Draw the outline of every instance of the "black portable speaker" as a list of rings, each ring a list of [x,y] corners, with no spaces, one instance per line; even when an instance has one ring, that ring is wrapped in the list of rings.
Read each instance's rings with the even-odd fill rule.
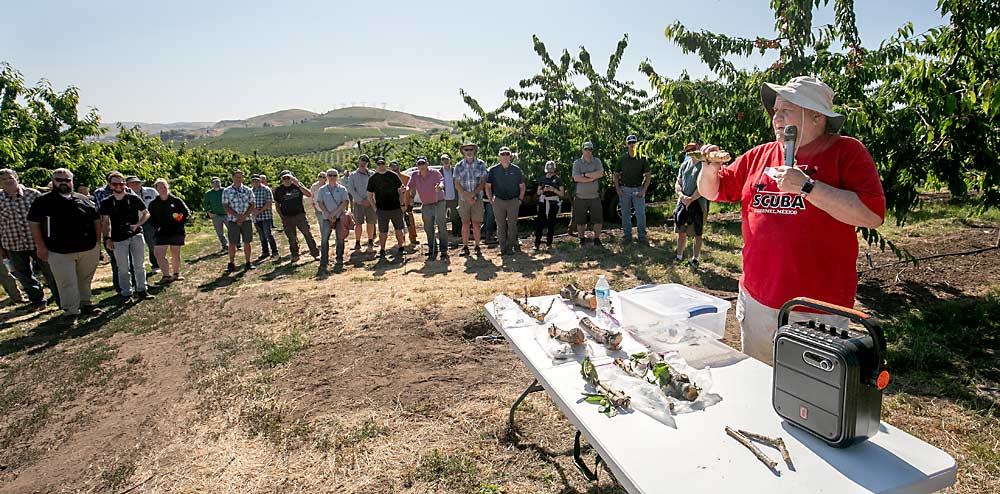
[[[775,410],[785,420],[821,439],[833,447],[844,448],[873,436],[879,429],[883,390],[890,380],[885,361],[886,342],[879,322],[862,312],[806,298],[796,298],[783,305],[779,314],[779,328],[775,335],[772,403]],[[830,314],[843,316],[862,325],[866,333],[847,328],[831,327],[814,320],[788,324],[789,314],[794,307],[807,307]]]

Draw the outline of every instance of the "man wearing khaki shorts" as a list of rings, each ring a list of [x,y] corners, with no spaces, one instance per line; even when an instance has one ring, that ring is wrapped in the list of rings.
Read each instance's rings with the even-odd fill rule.
[[[361,246],[360,242],[364,226],[367,225],[367,245],[370,250],[374,248],[374,238],[377,215],[374,207],[368,199],[367,185],[374,172],[368,168],[371,158],[366,154],[362,154],[359,159],[357,169],[349,175],[345,185],[351,197],[351,205],[356,224],[355,229],[355,239],[354,250],[360,250]]]
[[[485,162],[477,158],[478,145],[472,142],[466,142],[460,147],[463,158],[454,168],[454,178],[455,187],[460,199],[459,206],[459,214],[462,221],[462,232],[463,248],[460,255],[466,256],[470,254],[468,243],[471,228],[475,242],[475,254],[482,255],[480,246],[481,238],[480,226],[484,216],[484,207],[482,201],[482,193],[485,187],[487,174],[487,168]]]
[[[585,232],[588,219],[593,228],[595,246],[603,246],[600,237],[603,220],[603,207],[601,203],[599,192],[599,181],[605,174],[601,160],[593,155],[593,144],[589,142],[584,142],[582,152],[582,157],[575,160],[572,166],[572,174],[576,187],[573,206],[573,221],[576,225],[581,247],[587,242]]]

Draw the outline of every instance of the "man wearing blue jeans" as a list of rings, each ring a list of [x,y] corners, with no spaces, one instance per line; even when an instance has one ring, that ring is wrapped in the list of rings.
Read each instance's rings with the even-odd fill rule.
[[[139,196],[142,200],[145,206],[148,207],[151,201],[158,197],[158,192],[153,187],[144,187],[144,182],[136,176],[126,176],[126,183],[127,187]],[[158,262],[153,250],[155,246],[155,227],[147,221],[142,226],[142,232],[146,246],[148,250],[150,263],[152,267],[152,273],[155,274],[159,272]]]
[[[272,233],[273,219],[272,207],[273,201],[273,195],[271,190],[262,184],[262,181],[259,175],[252,175],[252,190],[254,194],[254,203],[253,222],[261,242],[261,254],[258,259],[263,260],[273,255],[276,259],[280,257],[274,237]]]
[[[335,269],[342,268],[345,243],[346,228],[341,227],[339,222],[343,220],[346,211],[350,202],[350,196],[348,190],[343,186],[338,184],[339,171],[335,169],[329,169],[326,173],[326,184],[320,187],[317,191],[314,201],[319,208],[318,214],[323,216],[319,223],[321,236],[320,259],[320,271],[327,269],[329,258],[329,241],[332,233],[335,237]]]
[[[614,171],[613,176],[614,185],[620,200],[623,235],[623,242],[627,244],[632,243],[632,223],[631,218],[634,210],[637,224],[638,242],[642,244],[647,244],[645,206],[645,196],[651,180],[650,166],[647,159],[637,155],[636,148],[638,141],[637,136],[630,135],[626,138],[627,152],[620,157]]]
[[[57,303],[56,283],[48,264],[39,258],[27,216],[32,204],[42,194],[36,190],[20,185],[17,173],[11,169],[0,169],[0,238],[0,266],[5,258],[10,260],[12,274],[19,281],[33,309],[40,309],[46,305],[42,285],[37,278],[33,264],[38,266]],[[16,286],[9,291],[12,298],[17,291]]]

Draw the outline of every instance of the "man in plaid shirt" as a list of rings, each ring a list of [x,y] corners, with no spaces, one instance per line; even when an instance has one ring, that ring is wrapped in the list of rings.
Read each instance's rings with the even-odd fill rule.
[[[235,271],[236,244],[242,240],[245,258],[244,270],[251,270],[256,268],[251,264],[253,234],[252,229],[252,222],[248,221],[253,213],[255,201],[255,196],[252,189],[243,184],[244,174],[241,169],[234,169],[232,176],[232,185],[223,190],[222,203],[227,215],[227,220],[229,263],[226,271]]]
[[[47,262],[41,260],[38,256],[27,218],[31,205],[41,193],[36,190],[19,185],[17,173],[10,169],[0,169],[0,186],[4,190],[0,197],[0,257],[9,259],[15,276],[23,288],[33,309],[44,307],[46,303],[41,284],[35,275],[32,265],[33,260],[41,267],[42,274],[53,293],[54,298],[58,301],[55,281]],[[15,294],[17,289],[14,285]]]
[[[470,229],[472,230],[475,242],[475,251],[477,255],[481,254],[480,245],[481,237],[480,226],[484,217],[484,207],[481,200],[486,181],[487,169],[485,162],[477,158],[478,144],[467,142],[462,145],[461,150],[463,158],[455,167],[454,172],[455,187],[460,199],[459,206],[459,212],[462,222],[462,237],[463,247],[461,255],[466,256],[470,254],[468,245]]]
[[[262,184],[261,176],[257,175],[252,175],[252,188],[255,199],[253,214],[253,223],[261,242],[261,248],[262,252],[258,260],[266,259],[272,255],[276,258],[280,257],[275,239],[272,233],[273,219],[272,207],[273,201],[273,195],[271,190],[267,186]]]

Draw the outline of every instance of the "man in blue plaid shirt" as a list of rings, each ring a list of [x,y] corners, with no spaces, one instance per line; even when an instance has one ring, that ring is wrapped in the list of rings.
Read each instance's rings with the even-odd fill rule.
[[[234,169],[232,176],[232,185],[223,190],[222,203],[227,215],[226,221],[229,245],[228,247],[229,259],[227,270],[231,272],[236,270],[235,263],[236,247],[238,242],[242,240],[245,259],[244,271],[255,269],[251,262],[253,233],[250,218],[255,208],[255,196],[252,189],[243,184],[244,174],[241,169]]]
[[[265,185],[262,184],[262,178],[258,175],[252,175],[252,189],[254,194],[255,200],[253,215],[253,222],[261,243],[261,254],[258,258],[258,260],[266,259],[272,255],[277,258],[280,257],[275,239],[272,233],[273,221],[273,215],[272,211],[273,197],[272,191]]]
[[[480,226],[484,217],[484,207],[481,200],[486,181],[487,169],[485,162],[477,158],[478,144],[467,142],[462,145],[461,150],[463,158],[454,168],[454,180],[459,199],[459,214],[462,221],[462,234],[463,248],[460,255],[467,257],[470,253],[468,245],[469,235],[471,228],[475,241],[475,251],[477,255],[481,254],[480,244],[481,240]]]

